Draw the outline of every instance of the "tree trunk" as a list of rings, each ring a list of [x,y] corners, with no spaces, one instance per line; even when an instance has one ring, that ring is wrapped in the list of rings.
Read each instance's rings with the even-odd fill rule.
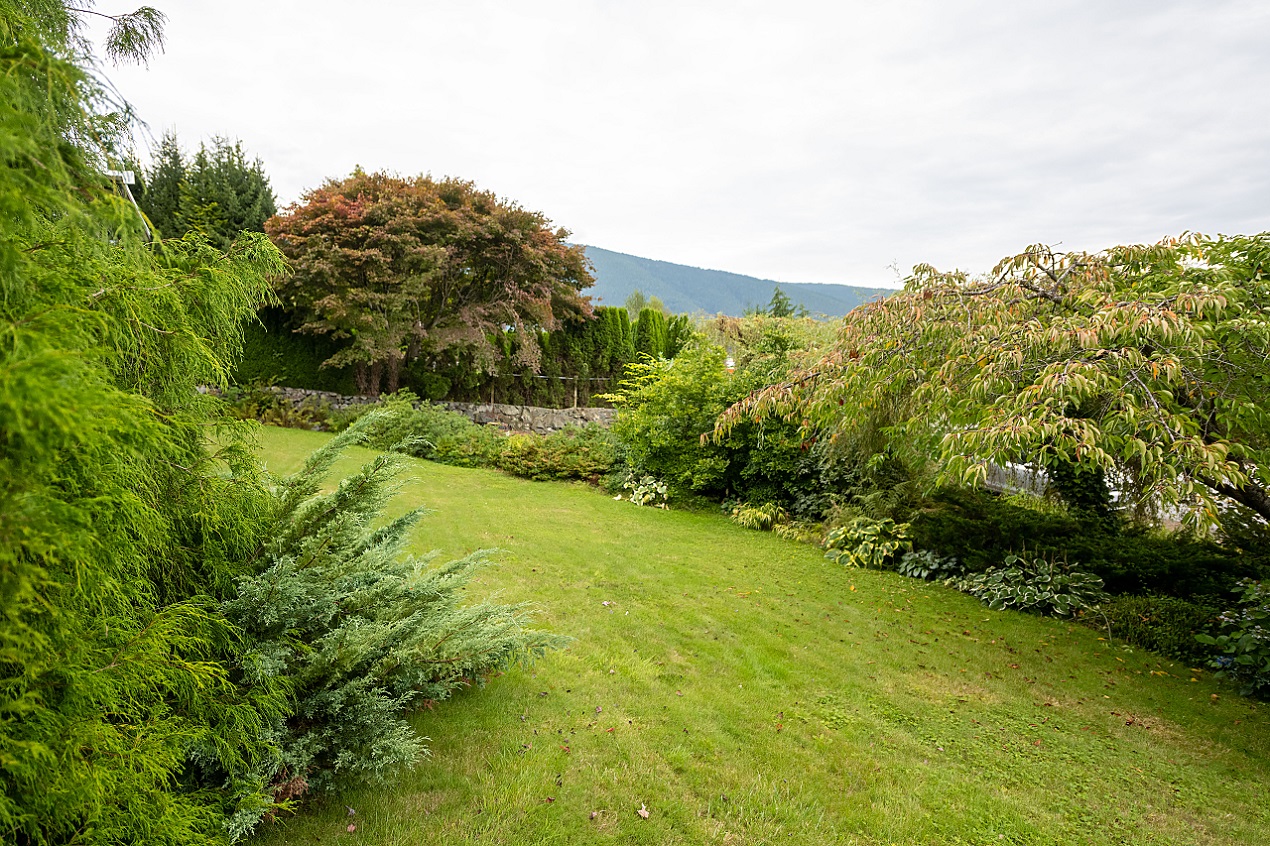
[[[394,393],[398,390],[401,365],[401,357],[394,355],[388,359],[386,370],[386,379],[387,383],[386,390],[387,393]]]
[[[378,361],[370,363],[368,370],[367,389],[366,394],[372,396],[378,396],[380,392],[380,388],[384,368],[382,362]]]
[[[355,363],[354,368],[355,379],[359,395],[370,395],[370,385],[368,367],[366,363],[360,361]]]

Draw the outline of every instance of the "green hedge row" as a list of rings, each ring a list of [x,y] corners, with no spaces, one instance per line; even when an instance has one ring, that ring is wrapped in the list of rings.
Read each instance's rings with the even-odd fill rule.
[[[535,340],[540,352],[538,368],[510,365],[522,354],[522,342],[513,329],[489,339],[499,361],[493,374],[470,350],[458,350],[414,360],[403,369],[400,387],[426,399],[477,402],[494,402],[554,407],[604,405],[598,396],[615,390],[628,364],[643,354],[668,359],[677,354],[693,331],[689,319],[645,308],[634,325],[624,308],[599,307],[592,319],[570,323],[554,331],[536,333]],[[244,355],[234,375],[237,383],[274,385],[355,394],[357,389],[351,368],[329,368],[321,365],[341,348],[340,341],[295,332],[285,311],[265,308],[259,315],[259,322],[247,328]]]

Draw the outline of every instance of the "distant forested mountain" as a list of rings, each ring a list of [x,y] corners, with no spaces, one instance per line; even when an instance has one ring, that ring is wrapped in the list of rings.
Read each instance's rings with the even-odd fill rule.
[[[771,299],[777,282],[723,271],[703,269],[619,253],[587,245],[585,250],[595,269],[596,285],[586,291],[598,305],[621,306],[636,288],[649,297],[657,296],[671,312],[741,315],[748,309],[766,306]],[[889,289],[859,287],[840,284],[781,283],[780,288],[795,306],[802,304],[811,315],[842,316],[856,306],[882,294],[892,293]]]

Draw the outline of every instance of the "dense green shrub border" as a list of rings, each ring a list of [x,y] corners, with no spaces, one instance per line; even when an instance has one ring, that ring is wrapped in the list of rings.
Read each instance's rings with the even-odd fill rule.
[[[257,313],[258,321],[250,321],[245,325],[243,354],[232,376],[238,385],[275,385],[352,395],[356,393],[356,386],[351,368],[323,368],[322,364],[339,350],[338,343],[321,336],[303,335],[293,332],[281,310],[266,307]]]
[[[1212,651],[1197,641],[1197,635],[1212,633],[1217,627],[1218,606],[1170,596],[1152,595],[1121,595],[1107,598],[1100,604],[1097,612],[1086,617],[1089,624],[1106,630],[1111,637],[1171,657],[1190,662],[1203,661]]]
[[[1102,578],[1112,594],[1142,594],[1153,592],[1185,598],[1225,596],[1241,579],[1262,575],[1258,561],[1217,543],[1177,534],[1167,534],[1134,527],[1109,528],[1101,522],[1058,512],[1048,513],[1019,506],[998,495],[980,490],[943,488],[933,493],[926,504],[911,519],[915,547],[958,558],[969,572],[978,572],[1000,563],[1007,554],[1028,551],[1054,556]]]

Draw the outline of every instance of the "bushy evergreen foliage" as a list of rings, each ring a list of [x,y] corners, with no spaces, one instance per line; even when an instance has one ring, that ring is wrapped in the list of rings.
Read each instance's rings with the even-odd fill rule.
[[[162,238],[179,238],[190,232],[197,232],[218,248],[226,250],[242,231],[263,232],[264,222],[276,213],[276,202],[261,160],[249,161],[241,143],[214,136],[210,146],[202,143],[192,157],[186,157],[174,133],[166,133],[161,140],[153,162],[146,171],[144,182],[137,194],[137,201]]]
[[[244,327],[244,351],[233,372],[233,380],[240,385],[274,385],[352,395],[358,390],[351,369],[321,366],[338,350],[338,345],[323,336],[304,335],[295,333],[281,310],[275,307],[264,307],[257,313],[258,320],[250,322]]]
[[[0,4],[0,351],[0,842],[19,844],[214,844],[244,834],[279,801],[298,794],[296,778],[327,784],[336,777],[374,774],[413,747],[400,729],[399,709],[446,692],[546,640],[519,632],[523,611],[490,605],[460,610],[454,600],[473,559],[426,574],[417,564],[392,558],[409,519],[369,531],[384,497],[384,465],[363,474],[361,488],[316,497],[312,479],[331,453],[310,461],[310,474],[271,492],[234,424],[220,416],[218,400],[195,389],[200,385],[224,386],[242,344],[242,325],[269,297],[270,279],[284,268],[279,254],[263,235],[244,234],[224,252],[200,236],[149,245],[135,208],[114,195],[100,173],[125,121],[81,62],[75,11],[59,4]],[[122,51],[152,41],[153,14],[111,42]],[[264,578],[286,591],[259,603],[245,600]],[[339,726],[321,725],[334,697],[342,697]],[[373,741],[362,722],[342,715],[377,715]],[[398,709],[397,730],[386,720],[388,700]],[[269,628],[289,611],[285,633]]]
[[[1198,635],[1215,633],[1217,626],[1218,608],[1213,604],[1199,603],[1176,597],[1157,595],[1123,595],[1111,597],[1101,603],[1096,614],[1089,615],[1086,620],[1089,625],[1104,630],[1110,637],[1174,658],[1189,662],[1203,661],[1210,657],[1208,649],[1196,639]]]
[[[295,704],[289,713],[275,719],[270,731],[279,748],[268,769],[277,793],[293,796],[350,780],[382,779],[398,767],[416,762],[425,751],[424,742],[404,719],[411,708],[448,698],[456,689],[483,682],[492,672],[561,642],[559,638],[528,630],[526,608],[486,602],[462,607],[463,588],[486,557],[480,552],[435,568],[427,560],[401,554],[409,533],[425,511],[419,507],[378,527],[377,522],[393,491],[402,458],[384,453],[341,482],[335,492],[321,493],[321,482],[344,447],[363,442],[389,412],[380,410],[367,415],[310,457],[302,471],[279,485],[277,516],[253,572],[237,577],[234,597],[223,605],[228,619],[243,632],[247,643],[239,668],[246,686],[267,686],[271,678],[286,678]]]
[[[1241,578],[1265,576],[1259,560],[1205,538],[1155,531],[1129,525],[1109,526],[1082,513],[1046,512],[1030,509],[990,492],[951,488],[933,490],[911,517],[915,546],[946,556],[956,556],[970,572],[978,572],[998,564],[1006,555],[1026,550],[1059,558],[1103,578],[1110,593],[1139,594],[1150,592],[1185,598],[1225,596]]]
[[[249,696],[237,691],[219,657],[236,648],[236,633],[216,611],[214,599],[259,532],[264,492],[245,453],[232,446],[215,458],[206,448],[208,401],[193,390],[197,383],[225,383],[226,365],[241,344],[240,323],[267,298],[268,276],[280,268],[279,256],[263,238],[244,240],[226,256],[196,239],[159,251],[146,248],[135,209],[112,197],[98,171],[104,162],[101,109],[109,107],[98,83],[71,58],[73,20],[60,8],[6,7],[0,51],[0,205],[6,221],[0,242],[0,671],[0,841],[42,843],[204,842],[221,837],[223,817],[248,790],[232,774],[223,793],[178,784],[188,758],[198,753],[229,774],[246,773],[267,744],[256,729],[286,704],[277,689],[265,687]]]
[[[498,468],[510,474],[538,481],[580,480],[598,484],[613,471],[618,463],[620,447],[616,437],[604,427],[592,425],[584,427],[573,427],[545,435],[527,434],[513,434],[506,439],[498,459]]]
[[[644,308],[639,314],[635,329],[634,347],[637,353],[655,358],[672,359],[680,352],[692,336],[691,320],[685,315],[668,315],[656,308]]]
[[[603,402],[595,396],[613,388],[636,356],[635,329],[623,308],[600,307],[594,310],[593,318],[572,321],[555,330],[538,332],[534,340],[541,352],[536,368],[516,364],[525,333],[517,331],[504,331],[493,340],[499,359],[490,372],[483,372],[470,361],[454,366],[436,368],[432,372],[445,377],[449,391],[447,398],[458,401],[490,401],[551,407],[587,406]]]

